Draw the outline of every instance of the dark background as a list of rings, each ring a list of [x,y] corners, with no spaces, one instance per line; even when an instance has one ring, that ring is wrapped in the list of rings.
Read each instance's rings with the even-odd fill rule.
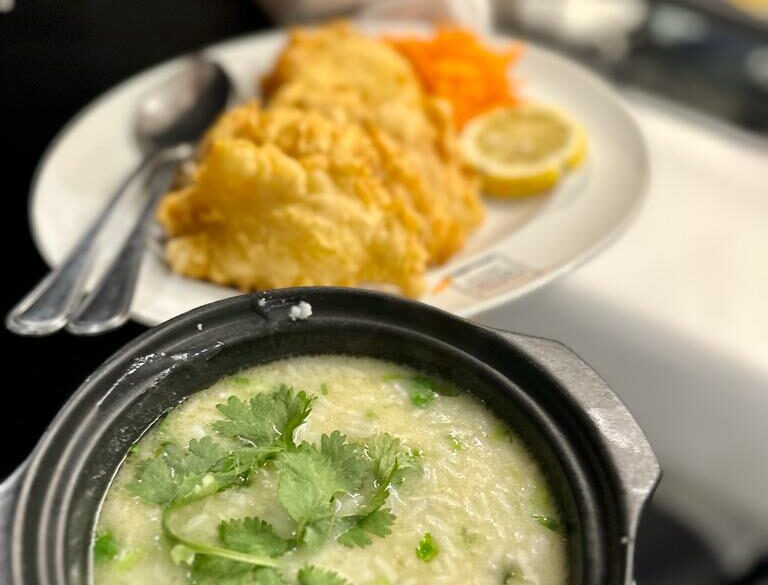
[[[35,169],[48,143],[69,119],[94,98],[121,80],[154,64],[221,39],[271,26],[267,18],[251,0],[18,0],[12,12],[0,14],[0,190],[7,206],[2,209],[3,284],[0,288],[0,312],[4,315],[48,271],[31,238],[27,215],[28,194]],[[116,332],[92,338],[74,337],[64,332],[45,338],[25,338],[13,335],[0,326],[0,345],[7,376],[19,382],[5,382],[0,431],[0,479],[22,462],[63,402],[102,361],[146,328],[132,322]]]

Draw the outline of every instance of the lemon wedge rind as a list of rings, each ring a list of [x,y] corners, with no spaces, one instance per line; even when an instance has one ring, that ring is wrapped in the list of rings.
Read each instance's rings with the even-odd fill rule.
[[[544,192],[553,188],[567,171],[578,167],[584,162],[587,152],[587,136],[583,127],[557,108],[534,102],[527,102],[516,106],[495,109],[473,119],[465,128],[461,137],[461,147],[466,159],[482,176],[484,192],[499,197],[522,197]]]

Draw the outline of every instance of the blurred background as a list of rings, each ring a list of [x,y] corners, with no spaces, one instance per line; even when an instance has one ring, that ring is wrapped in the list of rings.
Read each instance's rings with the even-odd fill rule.
[[[768,141],[768,0],[499,0],[489,3],[461,0],[447,3],[338,0],[55,0],[0,0],[0,142],[5,200],[3,310],[7,310],[47,271],[30,238],[26,220],[27,193],[39,158],[58,130],[89,101],[129,76],[170,57],[234,36],[299,22],[360,12],[384,18],[406,8],[411,16],[435,17],[452,10],[477,28],[490,28],[547,46],[577,60],[612,81],[641,116],[642,126],[659,144],[669,136],[677,140],[676,158],[665,162],[678,172],[672,181],[670,167],[653,167],[652,196],[671,200],[682,191],[694,202],[699,190],[710,215],[696,215],[696,208],[678,224],[684,240],[689,226],[706,248],[690,250],[679,266],[695,263],[700,275],[668,293],[677,304],[656,303],[655,313],[634,310],[610,296],[621,289],[601,286],[619,252],[614,251],[564,281],[478,319],[488,324],[563,340],[605,376],[645,427],[665,469],[665,477],[640,533],[637,583],[664,585],[753,585],[768,583],[768,321],[768,290],[749,274],[765,274],[766,241],[758,225],[768,225]],[[72,338],[62,334],[46,339],[23,339],[2,331],[6,367],[32,363],[42,355],[52,366],[31,374],[17,405],[2,411],[15,422],[1,426],[7,453],[0,461],[0,478],[20,463],[57,409],[88,373],[145,327],[134,324],[100,338]],[[733,258],[707,259],[739,237],[742,224],[752,230],[749,241],[731,249],[734,255],[754,254],[752,262],[739,264],[740,272],[706,273],[731,264]],[[651,242],[657,229],[645,211],[643,237]],[[677,306],[696,306],[694,317],[678,319]],[[738,199],[741,190],[763,198],[761,204]],[[763,175],[751,176],[739,171],[746,160]],[[696,285],[709,279],[726,284],[712,291]],[[713,180],[706,168],[734,173]]]
[[[498,31],[524,37],[563,52],[620,83],[665,97],[710,114],[753,132],[768,134],[768,3],[763,0],[514,0],[446,2],[426,0],[297,0],[291,3],[280,0],[264,0],[261,4],[270,16],[279,22],[303,21],[357,11],[362,5],[364,14],[403,17],[459,16],[480,27],[491,25]]]

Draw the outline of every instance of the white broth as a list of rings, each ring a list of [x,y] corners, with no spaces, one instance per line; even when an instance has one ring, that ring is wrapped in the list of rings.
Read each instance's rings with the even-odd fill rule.
[[[343,356],[306,356],[278,361],[241,372],[189,397],[159,422],[133,447],[108,491],[98,519],[94,547],[94,584],[111,585],[214,583],[215,567],[204,564],[207,558],[242,577],[238,584],[286,585],[328,583],[297,572],[308,566],[330,571],[354,585],[559,585],[567,583],[567,545],[559,513],[541,469],[518,437],[469,393],[451,391],[446,384],[428,380],[415,370],[377,359]],[[183,484],[173,504],[148,503],[174,497],[168,485],[181,478],[177,468],[161,467],[174,461],[171,443],[185,453],[190,440],[211,437],[222,453],[259,444],[220,426],[227,416],[216,407],[235,397],[244,405],[256,395],[272,393],[280,385],[288,385],[313,397],[305,422],[295,430],[294,444],[306,442],[316,447],[283,447],[285,437],[279,437],[266,462],[246,473],[248,482],[216,491],[223,480],[217,474],[223,464],[197,470],[205,477],[183,498]],[[302,460],[295,452],[304,448],[306,457],[323,465],[321,435],[342,432],[354,457],[328,471],[345,474],[342,483],[354,485],[358,473],[363,480],[351,493],[336,493],[329,508],[333,521],[313,508],[312,521],[296,521],[298,504],[283,505],[304,498],[310,490],[296,487],[289,478]],[[223,541],[221,522],[253,516],[272,525],[270,537],[258,532],[248,550],[241,542],[237,550],[271,559],[283,581],[269,580],[278,573],[262,573],[251,564],[203,554],[187,540],[229,550],[236,539]],[[356,524],[371,542],[366,546],[345,547],[335,538],[373,509],[373,494],[380,486],[388,496],[376,514],[387,516],[389,534],[366,533],[365,523]],[[384,432],[401,441],[397,467],[374,464],[375,452],[370,437]],[[163,532],[163,505],[174,536],[183,535],[183,542]],[[371,469],[390,469],[386,485]]]

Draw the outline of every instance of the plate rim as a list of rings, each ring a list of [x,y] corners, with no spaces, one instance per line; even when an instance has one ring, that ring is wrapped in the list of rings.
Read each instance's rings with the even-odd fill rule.
[[[541,274],[520,286],[491,297],[473,302],[466,308],[451,312],[461,317],[469,318],[527,295],[549,284],[591,261],[617,240],[635,220],[648,197],[650,178],[650,153],[642,128],[628,106],[627,101],[608,81],[581,63],[534,41],[520,37],[493,32],[482,35],[493,43],[522,42],[528,51],[532,47],[535,52],[565,68],[576,72],[583,81],[613,104],[630,130],[637,145],[640,156],[637,162],[638,178],[635,197],[623,217],[596,241],[570,260]],[[74,127],[94,109],[142,76],[172,67],[196,54],[224,50],[230,46],[261,39],[285,37],[290,31],[290,26],[240,34],[221,41],[203,45],[197,49],[181,53],[139,70],[96,96],[79,109],[54,135],[43,151],[30,180],[27,207],[27,216],[31,238],[44,263],[51,269],[56,266],[42,242],[42,237],[35,220],[36,201],[39,197],[40,178],[61,142],[68,136]],[[151,317],[137,307],[131,306],[130,319],[149,327],[153,327],[163,322]],[[400,27],[414,27],[414,21],[380,21],[373,24],[375,28]],[[371,21],[351,20],[362,28],[371,28]],[[232,289],[233,296],[246,293]],[[433,306],[422,298],[413,300]]]

